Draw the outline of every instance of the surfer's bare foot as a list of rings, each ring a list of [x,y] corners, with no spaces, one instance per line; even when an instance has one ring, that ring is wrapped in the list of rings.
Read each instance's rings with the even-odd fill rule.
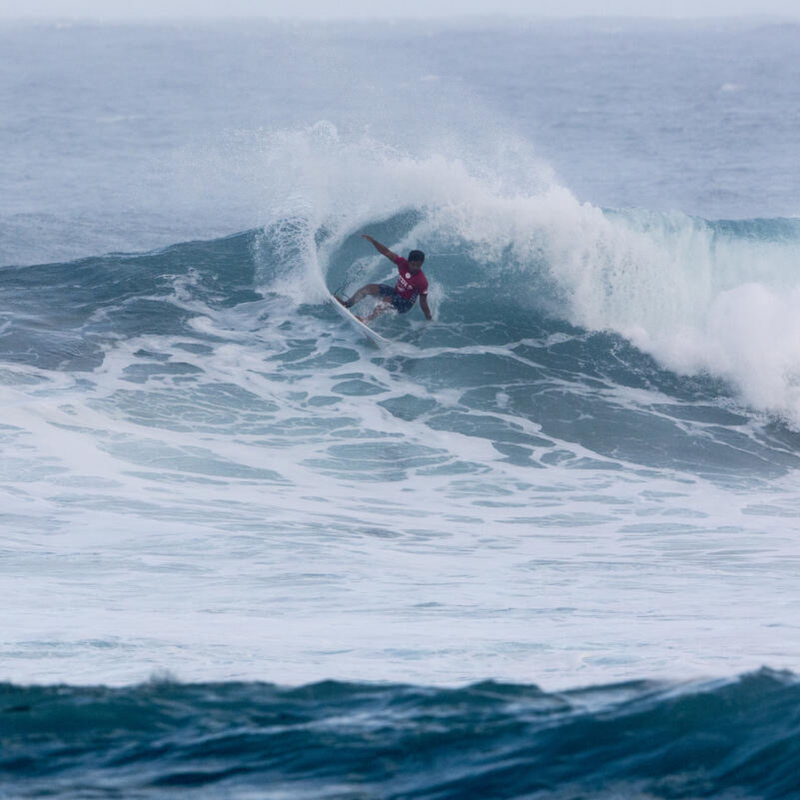
[[[336,295],[334,293],[334,297],[343,307],[348,308],[346,301],[345,301]]]

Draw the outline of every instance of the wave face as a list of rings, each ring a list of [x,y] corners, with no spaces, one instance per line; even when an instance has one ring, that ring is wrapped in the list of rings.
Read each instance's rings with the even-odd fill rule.
[[[177,409],[163,409],[165,423],[203,386],[214,344],[228,342],[255,354],[263,348],[274,353],[270,380],[287,381],[316,375],[323,396],[343,364],[352,362],[355,377],[347,392],[382,407],[399,420],[420,419],[427,428],[481,438],[514,462],[543,466],[554,460],[681,470],[710,477],[774,477],[796,467],[800,324],[795,313],[794,265],[800,254],[800,221],[783,219],[719,222],[635,211],[605,211],[581,204],[557,185],[528,196],[499,194],[467,175],[460,163],[399,164],[395,157],[381,164],[415,182],[422,171],[441,193],[425,208],[396,209],[388,218],[367,220],[363,227],[399,250],[425,241],[436,323],[423,325],[420,313],[378,320],[377,327],[395,346],[376,357],[334,319],[324,302],[326,287],[350,293],[367,281],[393,281],[389,262],[376,256],[351,226],[358,211],[343,206],[280,217],[260,230],[209,242],[189,243],[142,255],[112,255],[70,263],[3,270],[0,283],[7,301],[0,355],[8,363],[65,373],[112,372],[123,382],[113,396],[120,409],[149,397],[148,376],[172,385]],[[325,413],[324,404],[303,410],[312,428]],[[229,363],[225,378],[246,394],[246,385]],[[445,201],[458,190],[470,201]]]
[[[731,681],[672,688],[643,681],[551,694],[530,686],[485,682],[458,689],[431,689],[398,685],[379,686],[326,682],[289,689],[258,683],[195,684],[154,683],[122,689],[0,686],[5,743],[0,761],[0,775],[14,780],[15,797],[38,797],[44,792],[62,797],[172,797],[177,789],[188,797],[361,797],[462,799],[469,798],[648,798],[652,800],[687,798],[795,798],[800,791],[798,738],[800,691],[794,675],[763,670]]]

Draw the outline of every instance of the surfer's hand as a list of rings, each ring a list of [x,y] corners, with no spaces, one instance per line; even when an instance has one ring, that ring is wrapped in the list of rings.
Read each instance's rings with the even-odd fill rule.
[[[362,238],[363,238],[371,242],[375,242],[374,241],[373,237],[367,234],[361,234]]]

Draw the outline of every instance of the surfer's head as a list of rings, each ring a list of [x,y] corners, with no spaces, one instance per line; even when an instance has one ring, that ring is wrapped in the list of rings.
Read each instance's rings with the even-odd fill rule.
[[[409,267],[412,272],[418,272],[422,267],[425,257],[424,253],[419,250],[413,250],[409,252],[408,259]]]

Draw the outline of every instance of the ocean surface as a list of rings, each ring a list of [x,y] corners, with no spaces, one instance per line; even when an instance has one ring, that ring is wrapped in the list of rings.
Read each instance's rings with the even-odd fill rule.
[[[800,798],[800,30],[800,24],[766,20],[665,23],[616,21],[294,24],[270,22],[139,25],[52,22],[0,25],[0,776],[0,798],[236,798],[623,800]],[[417,309],[373,323],[392,343],[377,349],[330,306],[328,290],[351,294],[364,283],[393,281],[392,268],[359,234],[369,233],[395,251],[425,250],[433,322]]]

